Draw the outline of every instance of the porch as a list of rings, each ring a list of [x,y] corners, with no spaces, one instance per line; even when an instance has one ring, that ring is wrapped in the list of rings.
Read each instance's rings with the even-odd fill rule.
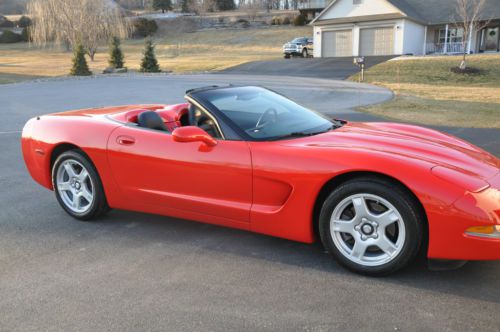
[[[428,26],[426,29],[425,54],[460,54],[465,52],[469,54],[475,53],[492,52],[500,52],[500,21],[492,21],[484,28],[470,35],[468,40],[464,40],[464,33],[463,29],[453,24],[449,24],[434,26]]]

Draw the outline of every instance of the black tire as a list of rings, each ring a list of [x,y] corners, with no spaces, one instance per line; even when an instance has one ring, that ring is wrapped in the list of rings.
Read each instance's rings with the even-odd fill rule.
[[[308,51],[305,47],[302,51],[301,55],[303,58],[307,58],[308,56]]]
[[[415,199],[403,186],[375,177],[364,177],[347,181],[334,189],[324,202],[320,215],[319,224],[319,231],[321,240],[326,250],[335,257],[338,262],[348,269],[360,274],[372,276],[382,276],[390,274],[402,269],[415,259],[423,242],[425,216]],[[370,266],[353,261],[355,258],[351,257],[341,250],[335,243],[330,224],[332,214],[337,206],[341,206],[350,197],[354,197],[365,193],[382,198],[392,205],[397,211],[401,217],[397,222],[402,222],[405,230],[404,240],[400,245],[400,250],[389,262],[376,266]],[[380,231],[376,228],[374,233],[381,238],[386,235],[387,229]],[[363,235],[359,226],[357,232]],[[341,238],[345,233],[340,233]]]
[[[291,58],[290,54],[285,54],[284,57],[286,59],[290,59]]]
[[[89,221],[102,216],[110,210],[105,195],[101,180],[94,166],[88,157],[80,150],[75,149],[64,152],[55,160],[52,170],[52,181],[55,194],[58,201],[61,206],[70,216],[83,221]],[[88,177],[91,181],[93,198],[87,209],[81,212],[76,212],[67,206],[58,188],[58,180],[57,173],[62,164],[69,161],[78,163],[84,166],[88,173]]]

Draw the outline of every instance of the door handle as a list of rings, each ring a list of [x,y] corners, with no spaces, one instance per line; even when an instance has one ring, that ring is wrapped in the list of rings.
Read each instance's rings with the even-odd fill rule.
[[[135,143],[135,139],[133,137],[127,136],[118,136],[116,139],[117,143],[121,145],[133,145]]]

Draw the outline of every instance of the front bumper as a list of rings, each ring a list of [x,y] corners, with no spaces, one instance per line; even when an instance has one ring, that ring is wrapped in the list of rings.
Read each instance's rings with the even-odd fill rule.
[[[500,232],[496,232],[500,227],[500,172],[494,178],[489,180],[490,187],[478,193],[468,192],[445,211],[428,211],[429,227],[429,246],[428,257],[435,259],[474,260],[500,260]],[[490,234],[485,234],[484,229],[494,229]]]
[[[302,53],[302,48],[298,48],[292,47],[294,48],[283,48],[283,53],[285,54],[289,54],[298,55]]]

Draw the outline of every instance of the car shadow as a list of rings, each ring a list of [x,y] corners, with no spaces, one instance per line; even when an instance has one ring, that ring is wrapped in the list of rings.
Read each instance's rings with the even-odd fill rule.
[[[366,282],[392,284],[467,298],[486,301],[494,303],[500,303],[500,262],[469,262],[460,269],[445,271],[432,271],[428,269],[425,258],[419,258],[407,268],[390,276],[378,278],[372,278],[358,275],[350,272],[342,267],[317,243],[311,245],[233,229],[183,220],[146,214],[117,211],[112,211],[107,217],[95,223],[85,223],[84,227],[104,227],[111,231],[116,232],[115,236],[131,236],[140,238],[140,241],[159,241],[167,243],[179,243],[190,246],[197,250],[217,252],[242,257],[248,257],[269,262],[299,267],[305,269],[315,270],[349,278],[366,279]]]

